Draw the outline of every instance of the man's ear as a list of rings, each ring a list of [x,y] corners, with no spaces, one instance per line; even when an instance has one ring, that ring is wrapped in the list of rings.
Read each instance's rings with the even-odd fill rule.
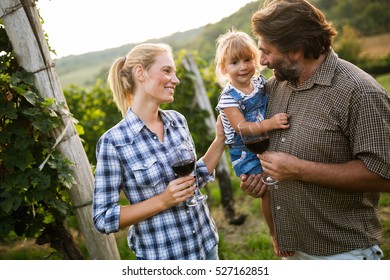
[[[304,50],[302,49],[297,49],[299,50],[291,51],[288,53],[290,59],[296,60],[300,60],[299,59],[304,57]]]

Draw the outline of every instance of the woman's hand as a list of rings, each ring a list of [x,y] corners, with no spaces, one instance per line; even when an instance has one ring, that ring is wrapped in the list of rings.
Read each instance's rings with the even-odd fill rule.
[[[159,196],[166,208],[169,208],[175,206],[191,197],[194,193],[196,188],[195,183],[195,177],[188,175],[190,176],[184,176],[173,180],[169,183],[167,187]]]
[[[138,223],[163,211],[177,205],[182,202],[189,198],[194,194],[195,190],[195,178],[192,176],[184,176],[171,181],[166,188],[161,194],[155,196],[135,204],[126,205],[121,207],[119,224],[120,228],[125,228],[131,225]]]

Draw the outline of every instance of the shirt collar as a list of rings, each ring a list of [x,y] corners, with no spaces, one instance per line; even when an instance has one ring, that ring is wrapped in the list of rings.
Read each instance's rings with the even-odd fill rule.
[[[131,134],[135,136],[142,130],[145,125],[143,121],[129,108],[125,116],[124,120],[128,129],[132,132]]]
[[[318,68],[315,72],[313,76],[313,82],[322,85],[330,86],[335,73],[338,60],[338,57],[336,53],[332,50],[330,50],[326,57],[324,61]]]
[[[315,84],[323,85],[326,86],[330,86],[336,69],[338,58],[337,54],[332,50],[330,50],[326,56],[325,60],[321,64],[309,78],[305,81],[298,88],[298,90],[305,90],[311,88]],[[296,88],[296,87],[289,83],[290,87]]]
[[[125,116],[124,120],[128,129],[132,132],[131,134],[135,136],[137,136],[146,125],[145,124],[133,111],[129,108]],[[165,113],[163,109],[159,109],[159,113],[162,119],[164,126],[164,127],[173,126],[177,126],[176,122],[170,115]]]

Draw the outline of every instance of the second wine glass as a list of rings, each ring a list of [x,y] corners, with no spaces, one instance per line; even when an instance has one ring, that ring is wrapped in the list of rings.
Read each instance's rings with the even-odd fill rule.
[[[240,136],[244,144],[252,153],[259,154],[264,153],[268,149],[270,142],[267,132],[260,133],[256,132],[253,126],[255,125],[259,126],[261,121],[262,120],[258,119],[254,122],[248,122],[245,120],[238,124],[238,128]],[[275,185],[278,181],[273,179],[272,177],[266,174],[263,174],[262,180],[264,184],[269,185]]]

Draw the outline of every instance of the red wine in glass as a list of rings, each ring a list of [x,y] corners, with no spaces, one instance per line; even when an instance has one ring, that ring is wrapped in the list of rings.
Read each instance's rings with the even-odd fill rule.
[[[269,138],[263,138],[263,139],[251,141],[252,142],[246,142],[245,145],[251,152],[257,154],[261,154],[265,152],[269,146],[270,143]]]
[[[186,176],[192,173],[195,167],[195,160],[193,159],[189,159],[191,160],[186,160],[180,161],[171,166],[178,177]]]
[[[260,154],[264,153],[267,149],[270,143],[267,133],[263,131],[262,133],[256,133],[255,129],[253,129],[253,123],[245,121],[243,121],[238,124],[239,133],[246,147],[252,152],[256,154]],[[275,185],[278,181],[273,179],[273,178],[266,174],[263,174],[262,180],[265,184],[270,186]],[[256,126],[260,126],[261,119],[257,119],[256,122],[260,123]]]

